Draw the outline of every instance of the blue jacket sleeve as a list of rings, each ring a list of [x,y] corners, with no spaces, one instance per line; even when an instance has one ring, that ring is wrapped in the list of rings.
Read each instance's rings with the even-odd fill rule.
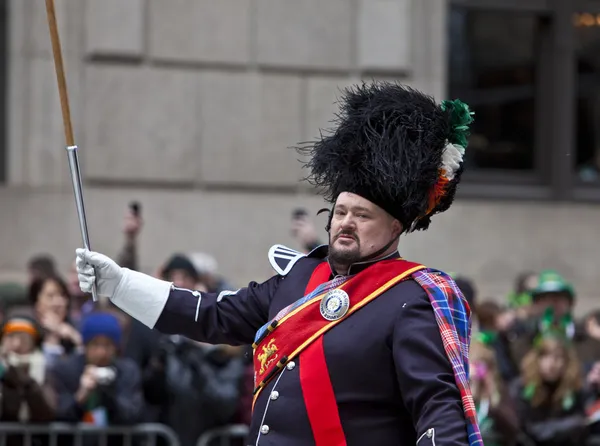
[[[403,307],[395,323],[393,337],[393,356],[402,397],[407,410],[412,414],[419,446],[469,446],[465,417],[459,389],[456,383],[451,364],[445,353],[440,333],[430,301],[425,292],[419,287]]]
[[[268,322],[269,307],[272,298],[278,286],[281,276],[275,276],[265,282],[261,283],[252,282],[246,287],[234,292],[206,293],[177,288],[172,289],[164,308],[155,326],[157,330],[167,334],[180,334],[192,339],[213,344],[247,345],[253,342],[256,331],[264,324]]]

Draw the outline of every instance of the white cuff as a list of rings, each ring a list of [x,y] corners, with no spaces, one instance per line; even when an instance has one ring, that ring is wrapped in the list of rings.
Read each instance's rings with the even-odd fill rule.
[[[170,294],[172,283],[161,280],[142,273],[125,268],[122,268],[123,276],[111,299],[114,304],[128,314],[150,328],[154,328],[157,321],[164,308]]]

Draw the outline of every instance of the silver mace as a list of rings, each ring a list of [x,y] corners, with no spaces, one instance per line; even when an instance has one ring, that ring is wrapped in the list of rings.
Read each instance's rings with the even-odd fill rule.
[[[78,149],[74,142],[73,130],[71,122],[67,88],[61,49],[54,4],[54,0],[46,0],[46,5],[49,28],[52,46],[58,85],[66,142],[66,147],[77,211],[84,247],[90,251],[90,245],[83,196],[81,177],[78,159]],[[94,282],[92,290],[93,302],[98,300],[96,286]]]

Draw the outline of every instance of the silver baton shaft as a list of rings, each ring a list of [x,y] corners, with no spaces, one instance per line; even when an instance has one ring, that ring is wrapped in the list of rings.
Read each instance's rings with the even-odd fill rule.
[[[66,148],[68,156],[68,159],[76,205],[83,242],[85,249],[91,250],[90,245],[85,211],[81,178],[78,160],[77,146],[67,146]],[[94,282],[92,289],[93,302],[98,300],[96,285]]]

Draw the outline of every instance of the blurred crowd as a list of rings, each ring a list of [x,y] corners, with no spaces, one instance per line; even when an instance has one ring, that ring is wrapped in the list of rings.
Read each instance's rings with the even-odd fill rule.
[[[470,302],[474,317],[474,326],[470,352],[470,380],[485,445],[562,446],[580,446],[600,444],[600,311],[595,311],[578,320],[574,316],[577,299],[574,286],[556,271],[547,270],[536,272],[524,272],[516,278],[513,291],[503,300],[478,298],[474,285],[469,280],[458,277],[457,282]]]
[[[232,424],[249,424],[253,379],[251,356],[247,348],[205,344],[177,336],[163,335],[146,327],[103,299],[95,303],[80,290],[74,264],[64,277],[57,270],[55,259],[49,255],[38,255],[28,262],[28,284],[24,288],[14,284],[0,284],[0,317],[2,324],[0,343],[0,422],[44,423],[52,421],[75,423],[90,423],[96,426],[129,426],[141,423],[161,423],[173,429],[183,446],[194,445],[202,434],[212,429]],[[158,269],[156,275],[180,287],[214,292],[237,290],[218,274],[216,259],[205,253],[172,254]],[[132,269],[138,269],[137,245],[143,222],[139,210],[132,206],[125,218],[123,247],[115,258],[120,265]],[[16,435],[12,444],[23,444]]]
[[[0,421],[37,424],[55,421],[93,424],[97,426],[132,425],[145,422],[160,423],[170,427],[178,436],[182,446],[194,445],[204,432],[231,424],[250,424],[253,377],[250,348],[205,344],[177,336],[163,335],[144,326],[105,301],[95,303],[80,291],[74,266],[62,277],[51,255],[38,255],[28,263],[29,282],[26,287],[0,283]],[[470,379],[485,446],[573,446],[600,444],[600,358],[600,310],[578,320],[573,316],[577,300],[575,288],[556,271],[531,271],[519,275],[511,293],[504,298],[480,298],[475,283],[457,274],[455,279],[468,300],[474,318],[470,357]],[[173,282],[178,287],[215,292],[238,289],[219,274],[217,262],[208,253],[173,254],[156,271],[157,276]],[[138,269],[137,245],[143,222],[138,208],[132,206],[125,218],[123,247],[115,258],[120,266]],[[299,209],[292,214],[291,232],[303,250],[309,251],[320,244],[315,227],[305,210]]]

